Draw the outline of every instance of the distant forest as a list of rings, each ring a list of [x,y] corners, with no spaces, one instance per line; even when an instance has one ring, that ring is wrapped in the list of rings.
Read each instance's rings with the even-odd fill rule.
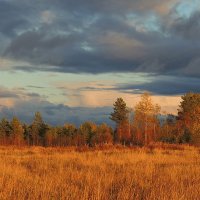
[[[196,145],[200,145],[200,93],[188,93],[182,96],[182,100],[180,103],[177,115],[167,114],[165,116],[161,115],[161,107],[158,105],[153,103],[149,93],[143,93],[141,98],[132,111],[127,106],[125,102],[122,98],[118,98],[113,105],[113,111],[110,115],[110,119],[116,123],[115,129],[109,126],[105,123],[98,125],[90,121],[85,122],[77,128],[75,125],[67,123],[63,126],[59,126],[53,127],[45,123],[42,118],[40,112],[36,112],[33,122],[30,125],[21,123],[19,119],[15,117],[10,121],[4,118],[0,122],[0,145],[14,145],[21,146],[25,145],[46,146],[101,146],[106,145],[121,144],[129,146],[136,145],[141,145],[139,146],[148,145],[156,142],[177,143],[175,144],[187,143]],[[131,112],[133,112],[133,117],[131,117]]]

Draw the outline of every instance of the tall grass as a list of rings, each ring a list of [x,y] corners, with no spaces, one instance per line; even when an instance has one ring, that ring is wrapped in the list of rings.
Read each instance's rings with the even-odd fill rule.
[[[163,199],[169,200],[178,199],[189,199],[194,200],[200,198],[200,153],[199,149],[191,147],[184,147],[183,150],[159,149],[111,149],[100,151],[94,151],[78,152],[72,149],[40,148],[41,147],[24,148],[0,147],[0,199],[18,199],[22,200],[33,199],[71,199],[78,200],[93,199],[98,200],[103,199],[107,200],[116,199],[122,200],[139,199],[146,199],[150,200]]]

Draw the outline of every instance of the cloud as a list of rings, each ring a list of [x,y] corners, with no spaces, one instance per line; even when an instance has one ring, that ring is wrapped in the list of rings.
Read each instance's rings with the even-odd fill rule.
[[[16,88],[9,89],[5,87],[1,87],[0,85],[0,102],[1,106],[13,107],[14,106],[16,102],[23,100],[25,101],[43,99],[46,97],[43,95],[41,96],[40,94],[28,91],[24,88],[20,88],[16,87]]]
[[[19,96],[15,93],[11,91],[6,89],[7,88],[1,87],[0,88],[0,98],[19,98]]]
[[[75,106],[77,107],[72,107],[62,104],[55,104],[50,102],[43,97],[39,95],[30,93],[23,92],[23,96],[21,93],[18,98],[12,97],[12,95],[7,95],[5,99],[0,97],[0,118],[4,117],[11,120],[13,116],[17,116],[21,121],[27,123],[31,123],[34,117],[34,113],[38,111],[41,112],[45,122],[52,125],[62,125],[66,123],[73,123],[78,126],[82,123],[86,121],[93,121],[98,124],[105,122],[113,126],[113,122],[109,118],[109,116],[112,111],[112,104],[120,94],[124,99],[127,103],[129,107],[133,108],[138,101],[141,95],[135,94],[127,94],[119,93],[115,97],[116,91],[111,91],[96,93],[94,91],[90,93],[87,92],[82,94],[84,99],[85,97],[87,102],[92,102],[96,105],[96,101],[102,102],[97,107],[88,107],[87,104],[83,104],[85,107]],[[153,96],[154,103],[158,103],[162,106],[163,110],[166,110],[170,113],[176,114],[178,104],[181,98],[177,96],[170,97],[164,96]],[[108,104],[107,98],[113,96],[109,101],[110,106],[103,106],[102,101],[107,101]],[[27,97],[23,98],[26,93]],[[93,96],[93,98],[89,97]]]
[[[199,10],[192,12],[190,17],[186,18],[177,13],[177,7],[186,1],[174,0],[166,1],[154,0],[150,1],[144,0],[135,0],[115,1],[111,0],[95,1],[87,0],[83,2],[81,1],[64,0],[52,1],[46,0],[33,2],[28,0],[16,3],[15,1],[0,1],[1,11],[0,26],[1,40],[4,44],[2,50],[2,58],[10,60],[16,60],[17,62],[26,63],[21,65],[11,64],[11,68],[15,70],[22,70],[30,72],[37,71],[49,71],[67,73],[89,73],[126,72],[140,72],[155,73],[164,75],[169,74],[184,76],[188,74],[186,69],[192,62],[193,66],[188,76],[200,77],[196,72],[197,65],[195,61],[200,50],[200,43],[198,42],[199,32]],[[48,2],[48,10],[46,6]]]
[[[47,24],[52,24],[56,17],[53,12],[52,12],[48,10],[44,10],[46,11],[42,11],[41,14],[41,22]]]
[[[93,121],[99,124],[105,122],[106,122],[112,125],[112,123],[109,119],[109,115],[113,109],[107,106],[103,107],[102,106],[98,107],[70,107],[66,105],[62,104],[55,104],[48,101],[45,96],[42,96],[36,93],[30,92],[23,88],[16,88],[10,89],[0,87],[0,118],[4,118],[12,119],[13,116],[17,116],[21,120],[27,123],[31,123],[33,119],[35,112],[40,111],[43,117],[46,122],[52,125],[62,125],[65,123],[73,123],[79,125],[86,121]]]
[[[125,76],[127,78],[120,78],[115,74],[118,81],[114,81],[112,75],[109,81],[100,81],[72,82],[74,81],[68,82],[63,82],[56,86],[61,90],[66,91],[68,95],[74,95],[75,99],[77,94],[80,96],[79,101],[83,93],[88,93],[84,96],[90,96],[97,97],[99,94],[99,102],[101,100],[100,96],[105,96],[110,97],[110,101],[114,96],[116,97],[122,94],[141,94],[147,91],[151,92],[153,95],[164,96],[179,96],[189,92],[196,92],[200,93],[200,87],[199,89],[200,81],[198,78],[184,76],[180,77],[170,75],[168,76],[155,76],[155,74],[143,74],[139,75],[129,74],[131,77]],[[72,102],[76,102],[74,98]],[[113,93],[110,96],[109,93]],[[90,97],[87,101],[89,102]]]
[[[171,83],[171,80],[167,85],[167,77],[162,77],[162,80],[166,80],[166,86],[161,85],[161,88],[159,88],[160,81],[152,78],[147,81],[135,81],[127,83],[116,83],[111,81],[103,84],[103,81],[99,82],[95,81],[96,82],[77,82],[73,84],[66,83],[64,86],[64,82],[61,88],[59,89],[63,91],[64,96],[67,96],[68,101],[65,103],[74,107],[81,105],[84,107],[103,107],[108,106],[112,107],[113,103],[118,97],[122,97],[126,102],[128,107],[133,108],[140,99],[141,94],[149,90],[152,94],[153,101],[158,104],[162,106],[162,111],[166,111],[174,114],[178,114],[177,113],[178,106],[181,100],[181,95],[178,90],[183,86],[177,87],[179,81],[175,81]],[[176,88],[176,91],[172,90],[170,94],[170,88]],[[158,86],[151,86],[152,83]],[[198,86],[198,81],[195,85]],[[74,86],[70,87],[71,84]],[[164,87],[162,91],[162,86]]]
[[[0,4],[0,31],[4,36],[12,38],[14,36],[15,36],[18,30],[26,28],[29,24],[27,18],[25,18],[24,14],[28,12],[27,11],[26,9],[23,9],[23,7],[13,2],[13,3],[6,1],[1,1]]]
[[[190,16],[188,18],[184,17],[179,17],[174,20],[170,25],[171,26],[170,29],[176,34],[183,37],[183,38],[188,39],[195,40],[199,40],[200,38],[200,12],[199,10],[195,12]]]
[[[180,77],[182,78],[177,77],[165,76],[160,76],[162,77],[157,77],[148,82],[140,83],[117,84],[115,88],[116,90],[121,91],[127,93],[135,94],[137,90],[138,93],[142,93],[145,91],[149,91],[157,95],[163,95],[167,96],[176,95],[174,96],[179,95],[179,96],[189,92],[196,92],[200,93],[200,87],[199,89],[200,81],[200,80],[196,78]]]
[[[74,2],[72,0],[68,0],[66,1],[62,0],[58,2],[62,3],[61,4],[67,6],[64,8],[67,8],[73,10],[85,11],[86,12],[91,11],[103,13],[111,13],[109,12],[116,13],[123,13],[124,11],[129,12],[136,11],[145,12],[150,10],[155,11],[160,13],[168,11],[171,4],[177,2],[177,0],[171,0],[167,1],[161,0],[153,0],[149,1],[145,0],[126,0],[122,1],[118,0],[104,0],[100,1],[96,0],[88,0],[84,1],[84,5],[81,0]],[[76,6],[81,4],[81,7]]]
[[[11,106],[13,107],[7,106],[0,106],[0,118],[5,117],[9,119],[10,119],[14,116],[18,116],[20,120],[27,123],[31,123],[33,119],[34,115],[35,112],[40,111],[46,123],[53,125],[62,125],[66,123],[72,123],[77,125],[78,126],[82,123],[86,121],[94,121],[94,122],[99,124],[105,122],[106,122],[111,125],[112,125],[112,123],[109,119],[109,115],[113,108],[109,107],[100,107],[96,108],[86,107],[69,107],[62,104],[57,105],[47,101],[35,100],[24,101],[22,100],[15,102],[15,104]]]

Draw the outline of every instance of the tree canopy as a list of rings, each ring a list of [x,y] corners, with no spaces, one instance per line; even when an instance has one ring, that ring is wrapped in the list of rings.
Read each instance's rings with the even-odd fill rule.
[[[36,112],[33,120],[31,124],[23,124],[16,116],[10,121],[4,118],[0,122],[0,145],[17,145],[19,146],[24,145],[57,146],[91,146],[89,147],[115,144],[132,145],[148,145],[152,142],[156,142],[158,141],[172,143],[191,143],[196,145],[200,145],[200,93],[188,93],[182,96],[182,100],[180,104],[177,116],[165,113],[166,116],[160,114],[161,107],[154,103],[149,93],[144,93],[134,107],[134,112],[130,114],[130,110],[127,106],[125,101],[121,98],[117,98],[113,105],[113,111],[110,115],[110,119],[116,123],[115,129],[104,123],[102,124],[97,124],[91,121],[84,122],[78,127],[72,124],[66,122],[63,126],[52,126],[45,123],[40,112]]]
[[[117,125],[128,120],[128,115],[129,111],[124,100],[121,98],[117,98],[117,99],[113,105],[113,110],[114,110],[111,114],[110,119],[114,121],[114,123],[115,121]]]
[[[138,140],[146,145],[150,142],[150,141],[155,139],[156,127],[159,122],[157,117],[160,112],[161,107],[157,104],[153,104],[151,97],[149,93],[145,93],[141,95],[141,99],[136,105],[134,111],[134,124],[139,133],[138,134]]]
[[[178,118],[182,123],[183,129],[184,127],[184,132],[187,131],[191,134],[192,142],[198,144],[200,144],[200,93],[188,93],[182,96],[182,100],[179,107]]]

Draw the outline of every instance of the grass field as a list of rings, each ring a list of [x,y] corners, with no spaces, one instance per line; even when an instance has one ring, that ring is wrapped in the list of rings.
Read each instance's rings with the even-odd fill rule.
[[[9,199],[23,200],[32,199],[68,199],[77,200],[94,199],[98,200],[103,199],[107,200],[112,199],[126,200],[135,199],[143,199],[154,200],[159,199],[172,200],[189,199],[193,200],[200,199],[200,151],[196,148],[186,146],[176,150],[164,149],[147,149],[143,148],[129,149],[125,148],[117,149],[109,149],[101,151],[87,151],[79,152],[72,149],[46,148],[35,147],[27,148],[0,147],[0,200]]]

